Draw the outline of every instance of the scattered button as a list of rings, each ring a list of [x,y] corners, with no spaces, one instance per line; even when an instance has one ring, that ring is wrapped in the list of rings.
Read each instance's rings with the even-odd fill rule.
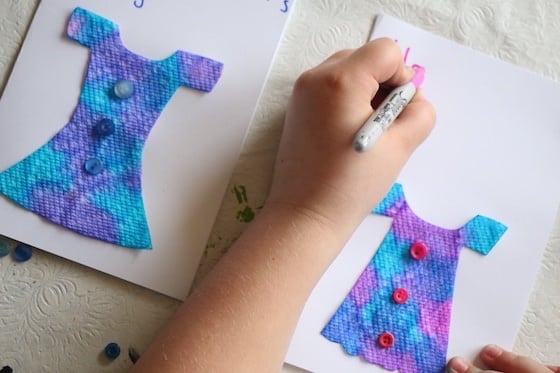
[[[378,341],[380,345],[384,348],[389,348],[393,346],[394,344],[394,336],[389,332],[383,332],[379,337]]]
[[[408,301],[409,295],[406,289],[402,288],[397,288],[393,293],[393,299],[396,303],[401,304],[402,304]]]
[[[113,87],[113,92],[114,96],[120,99],[126,99],[130,98],[133,94],[134,92],[134,88],[133,83],[129,80],[119,80]]]
[[[114,123],[111,119],[105,118],[97,122],[95,126],[95,134],[100,137],[105,137],[110,135],[114,133],[115,129],[115,127]]]
[[[0,258],[3,257],[7,256],[10,252],[10,245],[8,241],[1,238],[0,239]]]
[[[19,243],[16,247],[14,251],[14,257],[16,261],[21,262],[25,262],[29,260],[31,258],[32,254],[32,247],[23,243]]]
[[[85,162],[84,167],[85,171],[89,174],[92,175],[96,175],[102,172],[103,168],[103,164],[102,163],[99,159],[95,158],[90,158]]]
[[[117,358],[120,354],[121,350],[119,345],[114,342],[110,342],[112,343],[107,344],[104,350],[105,355],[108,359],[113,360]]]
[[[424,242],[418,241],[412,245],[410,250],[410,254],[413,258],[417,260],[421,260],[425,258],[428,254],[428,247]]]

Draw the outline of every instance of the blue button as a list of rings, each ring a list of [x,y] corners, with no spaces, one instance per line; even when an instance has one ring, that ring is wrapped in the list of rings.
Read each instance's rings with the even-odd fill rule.
[[[132,81],[128,80],[119,80],[113,87],[113,92],[114,96],[120,99],[127,99],[131,97],[133,95],[134,91],[134,87]]]
[[[102,163],[99,159],[95,158],[90,158],[85,162],[84,167],[85,171],[89,174],[92,175],[96,175],[102,172],[104,167]]]
[[[104,352],[107,358],[113,360],[117,358],[120,354],[121,350],[119,345],[114,342],[110,342],[112,343],[107,344],[104,350]]]
[[[31,258],[32,254],[32,247],[23,243],[19,243],[16,247],[14,251],[14,257],[16,261],[21,262],[25,262],[29,260]]]
[[[3,257],[7,256],[10,252],[10,245],[8,241],[2,238],[0,238],[0,258]]]
[[[108,136],[114,133],[115,129],[115,125],[113,121],[111,119],[105,118],[97,122],[95,126],[95,132],[97,136],[102,137]]]

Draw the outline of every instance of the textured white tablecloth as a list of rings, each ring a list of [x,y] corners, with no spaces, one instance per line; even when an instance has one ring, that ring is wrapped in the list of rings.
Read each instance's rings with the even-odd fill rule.
[[[232,178],[200,268],[198,279],[203,277],[244,228],[251,211],[258,212],[268,188],[287,101],[295,78],[304,70],[318,63],[336,50],[359,46],[368,39],[375,15],[379,13],[391,14],[418,26],[557,80],[560,74],[560,3],[555,1],[497,0],[297,0],[290,23],[280,48],[241,156]],[[20,265],[8,257],[0,260],[0,366],[10,365],[16,373],[39,372],[122,372],[132,365],[125,352],[114,362],[104,360],[102,349],[110,341],[118,342],[124,350],[131,346],[142,352],[178,305],[176,301],[48,254],[36,251],[31,261]],[[515,345],[515,350],[549,363],[560,363],[560,222],[557,222],[544,256],[542,268]],[[4,86],[39,0],[0,0],[0,87]],[[248,201],[240,204],[233,191],[234,187],[245,187]],[[296,370],[286,366],[285,372]],[[533,96],[535,92],[519,93]]]

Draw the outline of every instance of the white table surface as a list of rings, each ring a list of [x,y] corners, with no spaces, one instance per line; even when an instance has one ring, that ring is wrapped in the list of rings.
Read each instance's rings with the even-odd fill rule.
[[[287,101],[294,81],[299,74],[339,49],[359,46],[366,41],[371,31],[375,15],[381,13],[391,14],[411,23],[556,80],[560,77],[560,7],[556,1],[496,0],[296,0],[291,19],[239,160],[226,194],[197,277],[200,281],[247,225],[238,220],[238,212],[248,207],[257,213],[267,192]],[[32,259],[24,264],[16,263],[10,256],[0,260],[0,366],[10,365],[16,373],[39,372],[124,372],[132,365],[125,352],[112,363],[104,359],[102,349],[110,341],[118,342],[124,351],[130,346],[142,352],[180,303],[166,297],[43,252],[36,250]],[[514,347],[516,351],[549,363],[560,362],[560,219],[556,224],[546,249],[541,270]],[[39,0],[0,0],[0,87],[4,87]],[[232,189],[243,185],[247,190],[248,202],[239,204]],[[291,367],[284,367],[285,372],[299,371]]]

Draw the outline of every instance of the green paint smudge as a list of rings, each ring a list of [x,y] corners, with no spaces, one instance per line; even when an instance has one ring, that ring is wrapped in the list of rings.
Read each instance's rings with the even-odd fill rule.
[[[232,192],[235,194],[238,204],[243,208],[238,211],[236,216],[237,220],[244,223],[248,223],[254,220],[255,216],[255,212],[253,210],[248,204],[247,188],[243,185],[237,185],[232,188]]]
[[[233,189],[232,189],[236,196],[237,200],[239,204],[246,203],[248,203],[248,200],[246,188],[246,187],[242,185],[240,186],[234,186]]]
[[[255,215],[254,211],[248,206],[247,206],[242,210],[238,211],[237,215],[237,219],[241,222],[247,223],[252,221],[254,219]]]

